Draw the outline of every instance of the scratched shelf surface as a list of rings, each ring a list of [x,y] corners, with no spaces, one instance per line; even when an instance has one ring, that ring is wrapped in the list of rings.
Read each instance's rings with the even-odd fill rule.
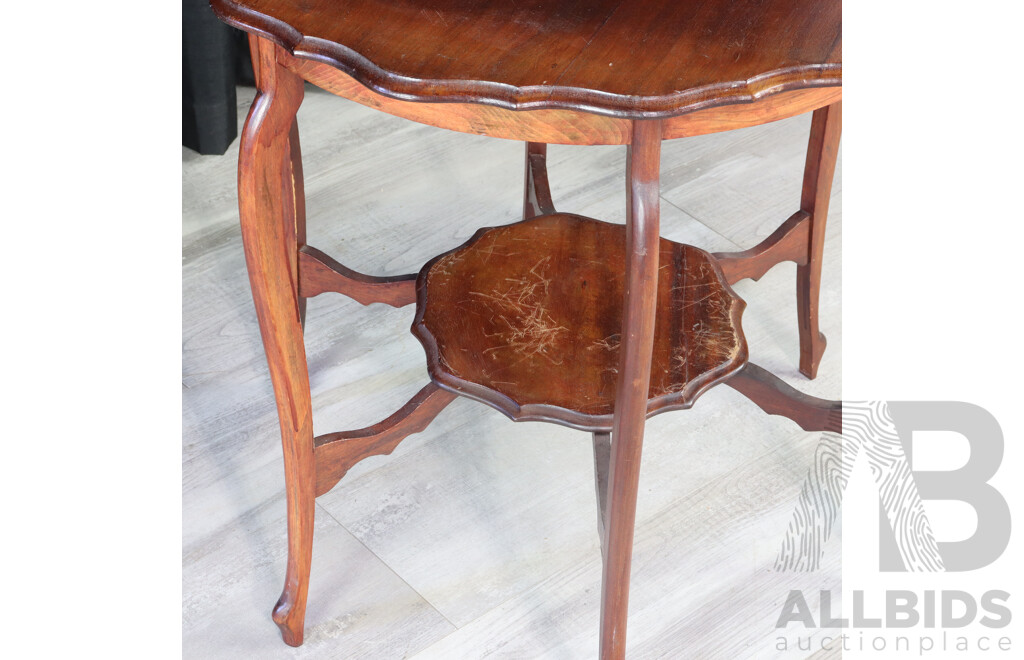
[[[354,0],[342,3],[329,0],[212,0],[211,4],[222,20],[272,39],[298,56],[334,65],[380,93],[407,100],[480,102],[516,109],[562,107],[624,117],[669,116],[706,107],[746,102],[780,91],[820,86],[842,86],[841,0],[651,0],[542,0],[516,3],[505,0]]]
[[[586,430],[606,429],[611,425],[618,371],[626,251],[625,227],[568,214],[554,214],[503,227],[482,229],[463,246],[429,262],[418,277],[418,312],[412,329],[426,349],[430,376],[441,386],[492,405],[514,419],[547,420]],[[743,366],[748,353],[739,322],[745,303],[728,287],[716,262],[701,249],[661,239],[657,314],[648,413],[689,407],[699,395]]]

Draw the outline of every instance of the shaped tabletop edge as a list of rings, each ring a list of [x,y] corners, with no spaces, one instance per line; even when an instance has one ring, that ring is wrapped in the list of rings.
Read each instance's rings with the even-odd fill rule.
[[[418,79],[387,70],[354,50],[336,42],[305,35],[290,24],[233,0],[210,0],[210,7],[222,21],[241,30],[271,40],[297,58],[319,62],[341,70],[368,88],[385,96],[407,101],[441,103],[478,103],[518,111],[546,109],[564,109],[626,119],[666,118],[717,106],[750,103],[781,92],[820,87],[842,87],[842,62],[793,66],[770,70],[747,79],[704,85],[663,95],[638,96],[617,94],[589,88],[565,85],[517,86],[495,81],[450,79]],[[835,48],[842,48],[840,36]]]

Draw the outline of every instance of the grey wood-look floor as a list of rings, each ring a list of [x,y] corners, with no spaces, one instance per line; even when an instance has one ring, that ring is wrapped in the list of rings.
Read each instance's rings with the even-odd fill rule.
[[[319,501],[304,647],[285,647],[269,615],[283,583],[286,547],[284,477],[273,397],[245,271],[236,207],[236,145],[222,157],[200,156],[183,149],[183,649],[187,658],[594,658],[597,654],[600,564],[589,434],[540,423],[514,424],[484,404],[458,399],[423,433],[409,437],[391,456],[368,458]],[[839,658],[838,649],[822,650],[816,631],[774,629],[788,591],[841,588],[839,534],[831,540],[820,572],[776,573],[771,570],[818,438],[784,419],[765,415],[730,388],[717,388],[703,396],[692,410],[660,415],[648,423],[642,466],[628,633],[629,658]],[[413,124],[309,88],[299,115],[306,176],[309,242],[357,270],[378,275],[416,272],[426,260],[465,241],[477,227],[513,222],[521,216],[523,144],[465,135]],[[743,249],[756,244],[798,208],[809,115],[751,129],[664,143],[662,160],[662,235],[711,250]],[[414,309],[361,305],[335,294],[309,301],[306,332],[317,434],[369,425],[391,414],[427,381],[423,351],[409,332]],[[841,340],[841,169],[835,181],[826,245],[821,318],[829,343],[816,382],[798,375],[794,265],[782,264],[757,283],[743,281],[734,288],[749,302],[743,319],[752,359],[808,394],[840,398]],[[624,222],[624,147],[552,147],[548,165],[558,210]],[[809,631],[814,651],[776,651],[779,636],[806,648]],[[241,88],[239,116],[243,119],[254,90]]]

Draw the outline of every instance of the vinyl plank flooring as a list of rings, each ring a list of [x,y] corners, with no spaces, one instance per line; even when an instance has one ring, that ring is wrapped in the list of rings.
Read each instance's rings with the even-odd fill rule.
[[[625,181],[626,152],[624,147],[606,146],[583,147],[551,144],[548,148],[548,168],[553,200],[558,211],[580,214],[608,222],[624,223],[626,206]],[[737,244],[664,199],[661,206],[661,235],[671,240],[696,245],[709,251],[726,251],[739,249]]]
[[[808,658],[808,660],[838,660],[842,658],[842,643],[838,640],[834,640],[829,643],[825,644],[821,648]]]
[[[700,136],[667,142],[663,147],[662,196],[671,203],[735,242],[749,248],[768,235],[783,221],[799,209],[802,180],[811,116],[807,114],[772,123],[719,134]],[[842,191],[841,152],[832,192],[832,201],[836,202]],[[842,205],[834,203],[831,210],[839,215]]]
[[[797,630],[778,632],[773,627],[790,588],[801,588],[810,592],[839,586],[839,545],[833,547],[820,573],[784,574],[770,571],[799,492],[797,474],[813,453],[814,442],[804,434],[796,434],[752,459],[750,455],[734,456],[733,469],[668,504],[657,513],[638,520],[635,542],[627,655],[631,658],[686,658],[717,659],[798,657],[776,651],[777,637],[794,637]],[[596,656],[601,567],[599,553],[575,551],[573,563],[414,656],[419,660],[450,658],[587,658]],[[645,459],[644,478],[651,469]]]
[[[461,426],[443,428],[444,443],[432,443],[393,461],[363,478],[343,481],[333,492],[319,499],[323,507],[405,579],[457,626],[576,561],[570,549],[598,552],[590,438],[587,433],[534,423],[510,424],[503,416],[468,400],[463,407],[447,411]],[[693,459],[692,449],[720,438],[722,413],[709,405],[704,410],[670,414],[652,421],[646,461],[659,466],[645,478],[644,510],[662,505],[733,468],[733,459],[764,447],[758,433],[742,433]],[[763,415],[752,406],[731,416],[751,424],[761,421]]]
[[[311,582],[305,644],[296,650],[283,645],[269,615],[283,583],[282,567],[286,558],[285,496],[281,493],[263,505],[237,518],[235,522],[185,549],[183,577],[183,658],[237,657],[242,658],[403,658],[450,633],[454,627],[399,577],[321,510],[317,510],[313,559],[315,580]]]
[[[239,144],[237,138],[222,156],[203,156],[182,146],[183,162],[182,191],[182,224],[183,236],[218,225],[237,224],[237,192],[234,186],[224,185],[236,178]],[[255,87],[238,87],[236,95],[240,131],[248,110],[255,96]]]

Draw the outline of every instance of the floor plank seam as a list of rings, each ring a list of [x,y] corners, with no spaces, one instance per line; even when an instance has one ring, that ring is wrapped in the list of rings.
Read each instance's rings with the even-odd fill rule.
[[[484,619],[509,604],[521,598],[526,594],[544,588],[550,580],[554,579],[566,569],[561,569],[545,576],[534,583],[530,586],[498,603],[489,609],[481,612],[477,616],[460,626],[455,626],[455,630],[422,649],[409,659],[412,660],[424,653],[441,644],[447,639],[472,626],[479,621]],[[578,553],[580,560],[572,565],[578,570],[584,570],[589,563],[601,563],[599,551],[591,552],[581,552]]]
[[[661,194],[659,198],[663,202],[676,209],[706,228],[706,229],[726,242],[736,250],[742,250],[745,249],[710,226],[703,220],[695,215],[675,204]],[[719,251],[726,251],[724,250],[716,250]]]
[[[662,508],[650,515],[643,521],[639,522],[637,527],[653,525],[655,521],[681,502],[692,498],[701,491],[715,486],[728,480],[736,470],[741,470],[747,466],[756,464],[768,457],[779,452],[783,446],[782,442],[776,443],[765,451],[750,459],[737,464],[732,470],[705,481],[671,501]],[[793,483],[794,493],[794,501],[798,493],[805,475],[801,472],[799,476],[795,478]],[[806,435],[813,435],[810,431]]]
[[[396,577],[414,593],[446,622],[454,628],[451,634],[460,629],[456,625],[427,598],[382,558],[371,549],[357,536],[340,521],[332,515],[327,509],[317,502],[315,506],[348,533],[353,539],[392,573]]]

